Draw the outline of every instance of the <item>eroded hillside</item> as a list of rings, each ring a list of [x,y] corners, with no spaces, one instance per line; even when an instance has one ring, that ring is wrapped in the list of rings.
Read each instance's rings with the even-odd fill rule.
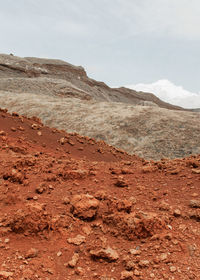
[[[1,249],[0,260],[1,265],[0,278],[13,280],[38,279],[60,280],[65,279],[76,280],[80,279],[119,280],[133,279],[146,280],[152,279],[187,280],[200,279],[200,226],[200,203],[199,199],[200,177],[200,156],[192,156],[188,158],[172,160],[164,159],[160,161],[147,161],[118,150],[102,142],[97,142],[93,139],[75,134],[71,134],[44,126],[37,118],[28,119],[17,114],[10,115],[1,109],[0,114],[0,186],[1,190],[0,201],[1,206],[0,221],[0,245]]]
[[[0,55],[0,106],[7,109],[11,112],[15,111],[28,116],[39,116],[46,125],[59,128],[71,132],[77,132],[83,135],[106,141],[109,144],[125,150],[132,155],[134,153],[147,159],[154,159],[182,157],[200,153],[200,143],[199,139],[200,131],[200,113],[187,111],[180,108],[163,102],[152,94],[133,91],[125,88],[114,89],[110,88],[102,82],[98,82],[88,78],[84,69],[59,60],[55,60],[34,58],[21,58],[10,55]]]
[[[151,93],[145,93],[123,88],[113,89],[107,86],[105,83],[96,81],[88,77],[83,67],[79,66],[80,67],[75,66],[60,60],[50,59],[32,58],[30,57],[22,58],[11,55],[0,54],[0,90],[2,90],[20,93],[34,93],[40,95],[40,94],[68,96],[73,97],[77,97],[83,99],[92,99],[97,101],[120,102],[131,104],[142,104],[146,101],[154,103],[161,107],[180,110],[181,108],[164,102]]]
[[[47,95],[7,93],[0,91],[0,103],[2,107],[7,108],[11,111],[15,111],[30,116],[39,116],[44,122],[47,125],[71,132],[77,132],[83,135],[106,141],[109,144],[125,150],[131,154],[136,154],[145,158],[152,159],[171,158],[182,157],[200,153],[200,143],[199,139],[200,131],[200,114],[196,113],[181,111],[169,110],[153,106],[136,106],[115,102],[104,102],[86,101],[75,98],[47,96]]]

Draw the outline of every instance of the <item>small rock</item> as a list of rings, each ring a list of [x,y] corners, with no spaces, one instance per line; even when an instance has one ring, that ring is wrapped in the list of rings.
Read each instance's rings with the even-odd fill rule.
[[[198,193],[194,193],[193,192],[192,197],[198,197],[200,195]]]
[[[150,173],[156,171],[156,168],[153,166],[150,165],[142,167],[142,172],[145,173]]]
[[[141,253],[141,251],[139,250],[134,249],[130,249],[130,253],[133,255],[140,255]]]
[[[81,267],[77,267],[75,271],[76,274],[81,276],[84,275],[84,269]]]
[[[65,196],[67,197],[64,197],[63,202],[63,204],[67,205],[71,202],[70,201],[69,197]]]
[[[164,201],[161,201],[160,203],[159,210],[164,211],[169,211],[170,209],[170,205]]]
[[[72,206],[71,211],[73,214],[81,219],[86,220],[91,220],[95,218],[99,207],[99,201],[92,196],[88,194],[84,194],[80,195],[77,195],[73,196],[71,200],[71,204]]]
[[[59,258],[62,254],[62,252],[60,250],[58,253],[57,251],[57,255]]]
[[[122,188],[127,187],[128,187],[128,183],[126,182],[122,176],[120,176],[115,184],[115,186]]]
[[[42,194],[46,189],[46,188],[44,184],[40,184],[40,185],[36,187],[35,191],[37,192],[35,193]]]
[[[135,263],[132,259],[128,257],[129,258],[125,258],[124,260],[125,262],[125,266],[126,270],[130,271],[131,270],[135,269],[136,264]]]
[[[34,248],[31,248],[27,253],[25,256],[25,258],[34,258],[38,256],[38,250]]]
[[[123,280],[129,280],[133,279],[133,272],[131,271],[123,271],[122,270],[120,279]]]
[[[175,266],[170,266],[170,272],[175,272],[177,270]]]
[[[38,125],[34,123],[34,124],[31,125],[31,128],[35,130],[39,129],[39,125]]]
[[[90,235],[92,231],[92,228],[88,225],[87,225],[83,227],[82,230],[86,235]]]
[[[76,237],[72,238],[68,238],[67,241],[68,243],[76,245],[80,245],[85,242],[85,238],[86,240],[85,236],[81,235],[77,235]]]
[[[67,139],[67,143],[71,145],[72,146],[76,145],[75,144],[74,142],[69,139],[68,141]]]
[[[139,266],[142,268],[148,267],[150,262],[147,260],[142,260],[139,262]]]
[[[8,279],[13,276],[14,273],[13,272],[1,271],[0,272],[0,278],[1,276],[5,278],[2,278],[2,279],[6,278],[4,279]]]
[[[68,266],[72,268],[73,268],[77,265],[79,258],[79,254],[77,253],[75,253],[72,257],[71,261],[68,262]]]
[[[127,168],[122,168],[121,173],[124,174],[133,174],[133,171]]]
[[[200,208],[200,200],[190,200],[189,205],[191,208]]]
[[[141,272],[140,274],[140,270],[139,272],[136,268],[134,271],[134,275],[136,276],[140,276]]]
[[[131,196],[129,199],[130,202],[131,200],[132,205],[136,204],[137,201],[135,197]]]
[[[63,136],[62,139],[61,137],[59,141],[61,145],[64,145],[66,142],[66,140]]]
[[[188,245],[188,247],[189,253],[191,257],[195,254],[196,249],[196,245]]]
[[[105,248],[107,249],[94,250],[90,250],[90,254],[93,258],[98,259],[103,259],[109,262],[113,262],[119,259],[119,256],[117,252],[110,247]]]
[[[192,173],[196,174],[200,174],[200,169],[192,169]]]
[[[175,209],[174,212],[174,216],[176,217],[180,217],[181,215],[181,211],[179,209]]]
[[[0,136],[6,136],[6,132],[2,130],[0,132]]]
[[[163,261],[167,259],[167,253],[162,253],[159,258],[160,258],[161,261]]]

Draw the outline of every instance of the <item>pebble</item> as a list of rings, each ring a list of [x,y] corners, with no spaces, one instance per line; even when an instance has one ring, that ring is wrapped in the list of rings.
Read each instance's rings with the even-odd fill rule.
[[[57,251],[57,255],[59,258],[62,254],[62,252],[60,250],[58,253]]]
[[[134,275],[136,276],[140,276],[140,270],[139,272],[136,268],[136,270],[134,270]]]
[[[115,186],[122,188],[127,187],[128,187],[128,183],[126,182],[122,176],[119,176],[119,177],[116,183],[115,182]]]
[[[99,250],[90,250],[90,255],[94,258],[104,259],[108,261],[109,262],[117,261],[119,258],[119,256],[116,250],[112,249],[111,247],[106,247],[108,248],[104,249],[103,248]]]
[[[85,238],[86,240],[85,236],[81,235],[77,235],[76,237],[72,238],[68,238],[67,241],[68,243],[76,245],[80,245],[85,242]]]
[[[0,132],[0,136],[5,136],[6,135],[5,131],[1,130]]]
[[[176,217],[180,217],[181,213],[182,212],[178,209],[175,209],[174,212],[174,216]]]
[[[170,272],[175,272],[177,270],[175,266],[170,266]]]
[[[190,200],[189,205],[191,208],[200,208],[200,200]]]
[[[129,280],[133,279],[133,272],[131,271],[123,271],[122,270],[120,279],[123,280]]]
[[[77,253],[75,253],[72,257],[71,261],[68,262],[68,266],[72,268],[73,268],[77,265],[79,258],[79,254]]]
[[[167,259],[167,253],[162,253],[160,256],[160,260],[163,261]]]
[[[34,248],[31,248],[27,253],[25,257],[28,258],[34,258],[38,256],[38,250]]]
[[[0,276],[2,276],[3,278],[2,279],[8,279],[13,276],[13,272],[7,272],[7,271],[0,271]],[[5,277],[5,278],[4,277]]]
[[[141,253],[141,251],[139,250],[134,249],[130,249],[130,253],[133,255],[140,255]]]
[[[142,268],[148,267],[150,262],[147,260],[142,260],[139,262],[139,266]]]

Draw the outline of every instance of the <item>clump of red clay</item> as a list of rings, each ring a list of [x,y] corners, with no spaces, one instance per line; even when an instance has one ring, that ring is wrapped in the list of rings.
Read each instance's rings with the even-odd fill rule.
[[[101,142],[74,134],[70,134],[43,126],[39,119],[35,118],[30,119],[20,116],[16,113],[8,114],[6,110],[0,110],[0,203],[1,207],[0,218],[0,279],[32,279],[52,280],[73,279],[90,279],[111,280],[124,279],[153,280],[169,279],[174,280],[200,279],[200,156],[174,160],[164,159],[158,162],[145,160],[127,154]]]

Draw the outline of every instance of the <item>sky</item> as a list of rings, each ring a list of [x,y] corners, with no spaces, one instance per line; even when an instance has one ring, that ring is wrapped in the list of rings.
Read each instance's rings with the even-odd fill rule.
[[[200,81],[199,77],[200,69],[200,1],[194,0],[65,0],[0,0],[0,32],[1,36],[0,53],[12,53],[18,56],[30,56],[62,59],[75,65],[82,65],[86,70],[89,76],[97,80],[103,81],[112,86],[124,86],[153,85],[159,81],[166,80],[190,93],[199,95],[200,89]]]

